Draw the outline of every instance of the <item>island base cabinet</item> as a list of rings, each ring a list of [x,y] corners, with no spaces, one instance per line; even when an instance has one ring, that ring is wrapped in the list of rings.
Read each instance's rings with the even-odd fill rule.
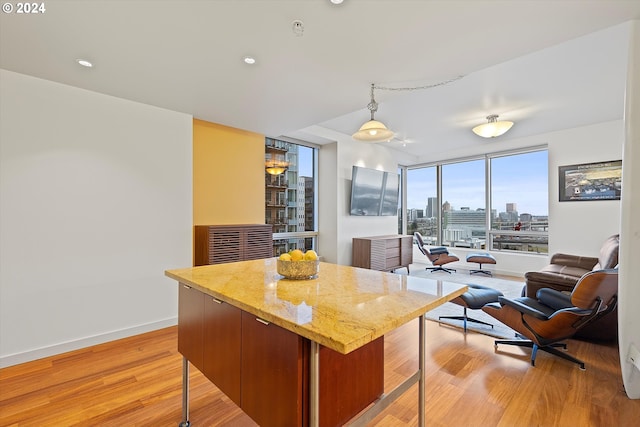
[[[304,410],[302,403],[303,399],[302,379],[307,374],[303,369],[305,358],[304,339],[295,334],[276,325],[263,321],[248,313],[242,312],[242,349],[241,366],[242,378],[241,382],[242,410],[261,426],[302,426]]]
[[[345,355],[334,351],[326,347],[321,346],[319,355],[320,373],[319,393],[320,407],[319,422],[320,426],[341,426],[364,409],[384,393],[384,338],[380,337],[374,341]]]
[[[205,295],[204,307],[203,344],[203,363],[202,372],[210,380],[236,404],[241,407],[240,381],[241,377],[241,310],[227,303],[221,301],[209,295]]]
[[[309,419],[309,399],[310,341],[294,333],[184,284],[179,284],[178,351],[199,370],[261,427],[307,427]],[[319,347],[319,424],[324,427],[341,426],[380,396],[384,390],[384,341],[381,337],[345,355],[323,346]]]
[[[205,294],[184,284],[179,284],[178,321],[178,351],[186,358],[197,368],[202,372],[203,360],[203,348],[204,304]]]

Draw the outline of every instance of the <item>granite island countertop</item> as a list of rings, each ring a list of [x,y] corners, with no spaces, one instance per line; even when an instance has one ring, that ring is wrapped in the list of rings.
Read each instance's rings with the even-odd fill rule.
[[[276,258],[265,259],[170,270],[165,271],[167,276],[265,320],[341,353],[346,354],[370,342],[442,304],[464,293],[467,289],[465,285],[439,280],[402,275],[321,262],[317,277],[305,280],[288,280],[276,272]]]

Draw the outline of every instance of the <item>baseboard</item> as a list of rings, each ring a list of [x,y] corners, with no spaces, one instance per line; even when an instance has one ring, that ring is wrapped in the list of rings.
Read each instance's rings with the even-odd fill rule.
[[[167,327],[173,326],[177,324],[177,317],[170,318],[149,323],[106,333],[83,338],[23,352],[8,355],[0,357],[0,368],[3,368],[47,357],[52,356],[79,349],[140,334]]]

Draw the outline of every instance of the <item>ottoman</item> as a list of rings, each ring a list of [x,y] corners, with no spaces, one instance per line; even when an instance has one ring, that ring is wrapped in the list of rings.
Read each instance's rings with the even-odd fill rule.
[[[453,303],[463,306],[463,316],[440,316],[439,320],[444,319],[463,320],[463,326],[465,334],[467,330],[467,322],[470,322],[487,325],[493,327],[490,323],[467,317],[467,308],[474,309],[480,309],[486,304],[499,301],[499,297],[504,295],[501,291],[477,284],[467,284],[468,288],[467,292],[452,300]]]
[[[488,270],[482,270],[482,264],[496,264],[496,260],[491,254],[487,253],[472,253],[467,255],[466,260],[467,262],[478,263],[479,265],[479,269],[474,269],[470,270],[470,274],[478,273],[482,273],[487,275],[492,276],[492,272]]]

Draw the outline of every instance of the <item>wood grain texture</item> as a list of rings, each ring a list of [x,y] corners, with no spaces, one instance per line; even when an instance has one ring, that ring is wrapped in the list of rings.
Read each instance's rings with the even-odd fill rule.
[[[525,427],[634,426],[640,418],[640,400],[629,400],[624,392],[616,346],[569,340],[569,351],[586,362],[587,370],[582,372],[573,364],[542,352],[538,354],[536,367],[529,366],[529,350],[505,346],[494,352],[492,337],[474,333],[463,334],[459,329],[427,321],[426,421],[429,427],[473,426]],[[181,356],[177,351],[177,327],[172,327],[7,368],[0,370],[0,426],[58,427],[63,426],[177,426],[181,419]],[[191,369],[191,421],[194,426],[254,427],[255,423],[195,369]],[[417,368],[417,321],[413,321],[385,336],[385,390],[389,391]],[[417,424],[417,388],[415,386],[369,424],[376,427],[413,426]]]

